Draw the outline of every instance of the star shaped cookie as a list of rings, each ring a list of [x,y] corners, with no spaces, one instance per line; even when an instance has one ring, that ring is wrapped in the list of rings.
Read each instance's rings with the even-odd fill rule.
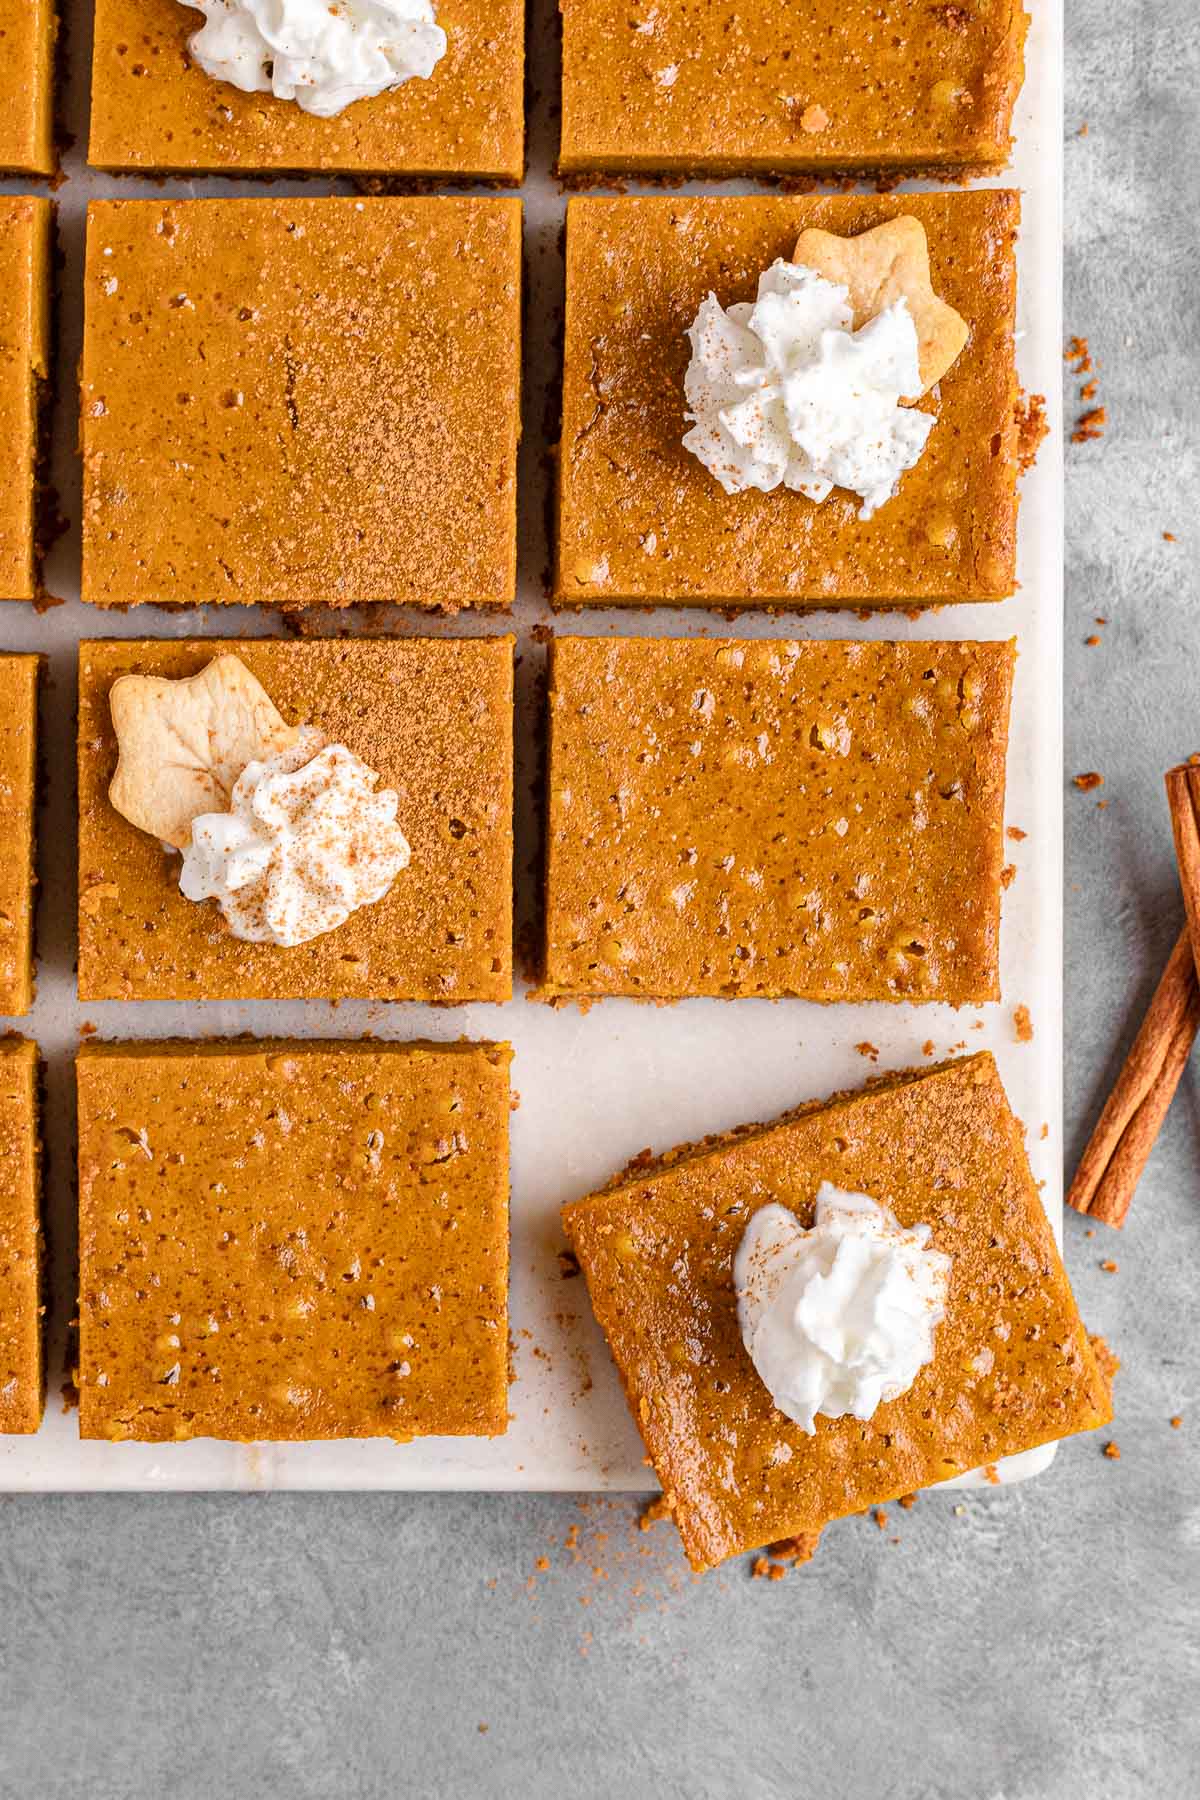
[[[856,330],[901,298],[906,300],[917,331],[921,394],[903,397],[906,404],[913,404],[943,376],[961,353],[969,336],[969,326],[959,313],[936,295],[931,286],[927,237],[923,225],[916,218],[906,214],[848,239],[816,228],[801,232],[792,259],[848,290]]]
[[[190,843],[192,820],[204,813],[228,810],[233,786],[250,761],[267,759],[293,747],[300,733],[284,720],[259,682],[236,655],[219,655],[194,677],[177,679],[126,674],[114,682],[110,695],[110,710],[119,745],[119,759],[109,792],[113,808],[138,828],[181,850]]]

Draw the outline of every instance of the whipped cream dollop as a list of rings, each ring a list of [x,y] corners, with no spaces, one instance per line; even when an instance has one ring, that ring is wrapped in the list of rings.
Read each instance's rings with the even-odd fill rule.
[[[930,1226],[903,1227],[888,1208],[864,1194],[846,1192],[824,1181],[817,1192],[814,1225],[806,1230],[787,1207],[770,1203],[752,1215],[733,1264],[739,1321],[745,1346],[777,1408],[812,1435],[817,1415],[870,1419],[881,1402],[903,1394],[934,1355],[934,1332],[944,1313],[952,1258],[929,1247]]]
[[[410,847],[396,823],[398,796],[392,789],[376,790],[378,775],[342,744],[327,745],[319,732],[304,727],[295,745],[278,755],[248,764],[233,787],[229,811],[202,814],[193,820],[180,878],[181,891],[192,901],[216,899],[233,935],[246,941],[295,946],[338,927],[358,908],[380,901],[411,858]]]
[[[304,111],[319,117],[333,117],[355,101],[395,88],[413,77],[428,78],[447,49],[446,33],[437,25],[432,0],[182,0],[206,15],[206,24],[189,39],[193,59],[210,76],[247,92],[273,93],[277,98],[295,101]]]
[[[861,518],[867,519],[896,492],[901,475],[918,461],[935,422],[931,415],[900,404],[902,396],[921,393],[917,331],[906,300],[898,299],[855,332],[848,291],[809,268],[779,259],[760,277],[757,300],[723,308],[710,292],[688,332],[693,354],[685,378],[685,394],[693,427],[682,440],[729,494],[784,485],[820,504],[836,486],[859,495]]]

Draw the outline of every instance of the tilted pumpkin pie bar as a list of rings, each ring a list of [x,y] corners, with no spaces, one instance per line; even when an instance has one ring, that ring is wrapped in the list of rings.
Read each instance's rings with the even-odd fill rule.
[[[35,1433],[40,1423],[43,1406],[42,1309],[41,1274],[43,1244],[40,1217],[40,1156],[37,1109],[38,1049],[34,1043],[9,1036],[0,1040],[0,1434]]]
[[[438,0],[433,10],[445,43],[428,76],[419,75],[390,90],[343,102],[334,116],[323,116],[282,95],[269,67],[258,91],[246,91],[206,69],[188,45],[207,22],[201,12],[176,0],[96,0],[89,161],[107,170],[246,174],[320,171],[419,178],[521,181],[524,153],[524,0]],[[257,7],[256,19],[274,17],[285,38],[288,26],[312,29],[314,8],[277,2],[269,11]],[[411,0],[400,8],[399,31],[422,10]],[[361,15],[371,9],[350,9],[341,29],[352,35]],[[205,10],[221,25],[221,8],[210,3]],[[301,70],[302,81],[311,82],[314,70]],[[244,82],[251,72],[230,68]],[[249,9],[239,6],[243,25]]]
[[[136,603],[257,603],[294,608],[385,601],[432,607],[509,606],[514,596],[516,455],[519,434],[521,203],[516,198],[238,199],[98,202],[89,207],[82,370],[83,599],[103,607]]]
[[[992,1058],[986,1054],[883,1080],[862,1092],[804,1106],[771,1125],[752,1126],[630,1168],[605,1190],[564,1208],[563,1219],[638,1425],[694,1568],[701,1568],[1019,1452],[1106,1423],[1112,1411]]]
[[[80,1433],[85,1438],[168,1440],[206,1436],[236,1440],[503,1434],[507,1423],[508,1051],[507,1045],[278,1042],[88,1046],[78,1056],[80,1239]]]
[[[0,655],[0,1015],[19,1016],[29,1012],[34,996],[33,915],[36,878],[34,855],[36,798],[37,704],[40,659],[34,655]]]
[[[995,168],[1009,159],[1013,105],[1021,86],[1027,17],[1022,0],[949,5],[909,0],[774,0],[774,4],[630,5],[624,0],[560,0],[563,17],[563,118],[560,166],[565,173],[749,176],[838,171],[950,171]]]
[[[54,0],[0,0],[0,171],[37,176],[53,176],[57,167],[53,112],[57,20]]]
[[[544,997],[796,996],[819,1001],[907,1000],[979,1003],[999,998],[998,953],[1006,750],[1014,646],[1005,642],[867,642],[558,637],[551,648]]]
[[[5,451],[0,466],[0,600],[31,600],[38,592],[40,569],[37,498],[41,428],[50,354],[51,231],[53,209],[50,200],[30,197],[0,197],[0,441]]]
[[[512,638],[475,639],[110,641],[81,644],[79,686],[79,990],[84,999],[378,998],[454,1002],[508,999],[512,981]]]
[[[554,598],[558,605],[640,604],[833,606],[1003,599],[1016,586],[1017,387],[1014,361],[1016,193],[993,190],[889,197],[576,198],[568,206],[564,377]]]

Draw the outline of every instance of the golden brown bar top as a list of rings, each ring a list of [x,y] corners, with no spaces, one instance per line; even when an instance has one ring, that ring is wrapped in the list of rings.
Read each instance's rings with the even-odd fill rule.
[[[41,1421],[44,1393],[41,1273],[43,1244],[40,1216],[40,1155],[37,1094],[38,1050],[34,1043],[11,1036],[0,1039],[0,1434],[35,1433]]]
[[[895,195],[575,198],[568,208],[565,352],[554,597],[557,605],[877,606],[1007,598],[1014,590],[1017,516],[1017,385],[1014,360],[1018,194],[999,190]],[[800,232],[811,227],[850,237],[903,215],[915,217],[926,231],[934,292],[965,318],[970,338],[956,362],[919,405],[937,418],[920,461],[902,477],[898,493],[865,522],[852,495],[836,489],[821,505],[782,487],[729,495],[682,443],[688,424],[683,382],[690,357],[687,332],[710,291],[723,306],[754,300],[759,277],[778,258],[791,259]]]
[[[1013,106],[1022,84],[1027,17],[1022,0],[989,0],[989,4],[949,5],[910,0],[776,0],[770,5],[708,0],[702,6],[628,4],[628,0],[562,0],[564,65],[561,167],[567,173],[754,175],[840,171],[954,171],[1001,166],[1009,158]]]
[[[1101,1425],[1112,1415],[1109,1396],[1082,1324],[992,1056],[987,1053],[887,1078],[866,1090],[803,1106],[773,1124],[749,1127],[628,1169],[609,1188],[564,1208],[564,1221],[624,1388],[694,1567],[702,1568],[1037,1445]],[[822,1181],[879,1199],[906,1225],[930,1223],[934,1248],[953,1257],[946,1316],[937,1329],[934,1357],[905,1394],[881,1405],[870,1420],[820,1417],[813,1437],[776,1410],[741,1341],[732,1276],[733,1258],[749,1218],[765,1203],[780,1202],[810,1225],[815,1192]]]
[[[885,642],[557,637],[551,653],[544,997],[798,997],[829,1002],[874,1000],[979,1003],[999,998],[999,933],[1006,750],[1014,645],[1006,642]]]
[[[507,1427],[508,1047],[504,1044],[244,1041],[87,1046],[78,1054],[80,1237],[80,1429],[82,1437],[166,1441],[206,1436],[242,1441],[501,1434]]]
[[[84,641],[79,650],[79,985],[83,999],[348,998],[503,1001],[512,991],[512,782],[513,638],[140,641]],[[107,795],[118,757],[108,700],[114,680],[131,673],[176,679],[195,674],[220,652],[234,653],[258,679],[290,725],[312,725],[359,756],[399,795],[399,822],[414,855],[383,900],[355,912],[335,930],[293,949],[233,939],[213,903],[195,904],[179,892],[179,858],[115,812]]]

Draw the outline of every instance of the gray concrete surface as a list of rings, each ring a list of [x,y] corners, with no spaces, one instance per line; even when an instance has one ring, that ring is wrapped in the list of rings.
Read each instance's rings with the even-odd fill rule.
[[[693,1583],[664,1528],[638,1534],[633,1504],[534,1498],[379,1497],[0,1500],[0,1800],[208,1800],[477,1796],[814,1800],[1073,1800],[1195,1793],[1200,1772],[1200,1394],[1195,1347],[1200,1229],[1200,1067],[1189,1076],[1121,1239],[1087,1238],[1083,1220],[1068,1218],[1067,1253],[1084,1311],[1126,1359],[1117,1390],[1116,1463],[1092,1441],[1066,1447],[1051,1474],[1025,1489],[894,1510],[886,1532],[863,1518],[831,1531],[816,1563],[775,1586],[747,1580],[745,1566]],[[1069,451],[1068,772],[1103,771],[1103,794],[1068,796],[1068,1115],[1077,1145],[1179,923],[1161,770],[1200,745],[1198,586],[1200,301],[1195,277],[1200,29],[1195,0],[1069,0],[1067,329],[1090,337],[1112,423],[1103,441]]]

